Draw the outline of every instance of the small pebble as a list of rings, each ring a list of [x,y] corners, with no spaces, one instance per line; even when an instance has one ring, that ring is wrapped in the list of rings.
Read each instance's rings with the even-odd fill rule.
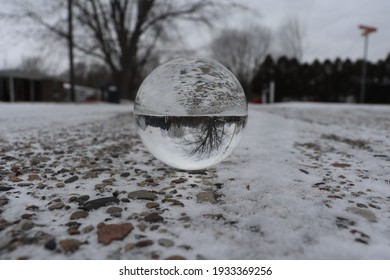
[[[110,207],[105,211],[112,217],[121,217],[121,214],[123,210],[121,207]]]
[[[137,226],[141,232],[144,232],[147,227],[147,225],[143,223],[138,224]]]
[[[18,225],[18,229],[22,231],[27,231],[31,229],[35,226],[34,223],[28,220],[21,220]]]
[[[124,178],[125,178],[131,175],[130,174],[129,172],[125,172],[119,175]]]
[[[40,180],[40,176],[37,174],[32,174],[28,175],[28,181]]]
[[[128,194],[128,198],[137,199],[150,200],[154,200],[158,197],[155,194],[149,191],[143,190],[138,190],[140,191],[135,191],[131,192]]]
[[[94,226],[93,225],[89,225],[87,226],[82,229],[82,233],[88,233],[94,230]]]
[[[15,183],[18,182],[22,182],[23,180],[16,176],[11,175],[8,179],[10,179],[8,180]]]
[[[0,186],[0,192],[2,192],[5,191],[3,192],[8,191],[14,189],[13,187],[8,187]]]
[[[72,183],[78,180],[79,178],[79,177],[75,175],[65,180],[64,183],[67,184]]]
[[[78,227],[69,227],[68,230],[69,235],[76,235],[80,234],[80,230],[79,232]]]
[[[173,180],[172,179],[171,184],[179,184],[187,182],[187,179],[185,178],[179,178],[177,179]]]
[[[135,245],[137,247],[145,247],[153,245],[155,243],[151,240],[147,239],[146,240],[142,240],[137,242]]]
[[[61,202],[57,202],[52,204],[47,208],[50,210],[62,209],[65,205],[65,204]]]
[[[55,239],[51,239],[45,243],[44,248],[51,251],[55,250],[57,245]]]
[[[158,241],[157,241],[160,246],[167,247],[171,247],[175,244],[174,243],[172,240],[164,238],[160,238],[162,239],[158,239]]]
[[[30,213],[26,213],[21,215],[21,219],[24,219],[29,220],[33,218],[33,217],[37,215],[33,213],[32,214]]]
[[[147,202],[146,205],[147,208],[151,208],[150,209],[159,207],[159,203],[155,202]]]
[[[121,240],[125,238],[134,228],[132,224],[130,223],[124,223],[122,224],[102,224],[98,225],[98,232],[97,230],[98,238],[98,242],[103,244],[106,245],[110,244],[112,241],[117,240]]]
[[[96,210],[97,209],[108,205],[112,203],[116,203],[117,204],[119,203],[119,199],[115,197],[103,197],[105,198],[100,198],[92,200],[90,200],[86,202],[79,207],[80,208],[86,211]]]
[[[368,206],[364,204],[360,203],[355,204],[358,206],[356,207],[363,208],[368,208]]]
[[[158,223],[163,222],[164,218],[158,214],[156,213],[152,213],[144,217],[144,219],[146,222],[153,223]]]
[[[382,208],[374,204],[370,203],[369,205],[371,208],[380,209]]]
[[[70,220],[77,220],[79,219],[88,217],[89,213],[86,211],[82,210],[78,210],[78,211],[73,212],[70,217]]]
[[[174,255],[169,257],[168,257],[164,260],[186,260],[186,258],[182,256],[178,255]]]
[[[78,250],[81,244],[82,244],[79,240],[73,239],[65,239],[59,241],[59,244],[61,248],[64,252],[65,253],[72,253]]]
[[[39,210],[39,206],[34,205],[30,205],[26,207],[26,210],[31,211],[35,211]]]
[[[127,245],[126,243],[125,249],[124,247],[125,251],[129,251],[134,249],[135,247],[136,249],[136,244],[134,243],[128,243]]]
[[[156,224],[154,226],[153,224],[150,228],[151,231],[155,231],[159,229],[160,225]]]
[[[201,192],[196,195],[198,204],[199,203],[208,202],[214,204],[218,203],[217,202],[215,198],[215,196],[213,192]]]

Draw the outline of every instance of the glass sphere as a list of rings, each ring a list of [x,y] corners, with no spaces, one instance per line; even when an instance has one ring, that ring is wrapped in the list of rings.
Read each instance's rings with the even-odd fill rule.
[[[143,143],[155,157],[168,165],[179,169],[188,170],[204,169],[220,162],[228,156],[238,144],[247,122],[247,103],[244,91],[237,79],[227,68],[211,59],[196,58],[178,58],[161,65],[154,70],[145,78],[138,91],[135,102],[134,114],[136,121],[137,131]]]

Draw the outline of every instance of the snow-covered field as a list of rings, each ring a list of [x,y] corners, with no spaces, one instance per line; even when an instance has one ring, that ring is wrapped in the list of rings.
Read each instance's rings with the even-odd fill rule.
[[[390,259],[390,106],[295,103],[250,106],[248,124],[242,140],[231,156],[215,167],[199,172],[189,172],[172,169],[152,157],[146,150],[136,135],[131,105],[87,104],[82,105],[62,104],[0,104],[0,259],[181,259]]]

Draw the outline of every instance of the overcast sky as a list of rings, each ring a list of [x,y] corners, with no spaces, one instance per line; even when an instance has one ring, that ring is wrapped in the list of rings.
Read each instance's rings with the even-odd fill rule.
[[[241,0],[234,0],[249,7],[253,14],[243,13],[227,16],[221,25],[233,27],[238,27],[258,23],[269,27],[275,35],[280,24],[288,17],[297,17],[305,30],[303,58],[306,62],[317,58],[321,60],[328,58],[334,59],[335,57],[356,59],[362,57],[363,51],[363,40],[358,29],[359,24],[371,25],[378,28],[378,32],[374,33],[370,36],[368,59],[374,61],[385,58],[390,51],[390,0]],[[0,68],[11,67],[18,63],[21,57],[39,53],[38,49],[33,47],[32,42],[21,39],[17,42],[7,43],[4,39],[0,41]],[[187,37],[191,47],[205,48],[213,35],[204,29],[193,30],[191,27],[191,32],[184,32]]]
[[[333,59],[337,57],[357,59],[362,57],[363,53],[363,45],[364,41],[358,28],[358,24],[363,24],[378,27],[378,32],[370,34],[369,43],[368,58],[375,61],[379,59],[385,58],[390,51],[390,0],[241,0],[236,2],[244,4],[260,14],[260,16],[237,15],[225,20],[225,24],[231,27],[248,24],[252,21],[268,26],[272,31],[275,36],[279,26],[289,17],[297,17],[301,23],[304,30],[304,60],[309,61],[318,58],[322,60],[328,58]],[[208,35],[197,34],[191,39],[195,44],[201,41],[207,41]]]
[[[286,15],[294,15],[298,17],[303,24],[306,33],[305,40],[304,58],[308,60],[316,58],[333,58],[339,56],[343,58],[349,57],[354,58],[361,57],[363,52],[363,39],[357,26],[360,24],[372,25],[378,28],[378,32],[370,35],[369,50],[368,58],[374,60],[384,58],[390,51],[390,0],[384,0],[289,0],[266,0],[254,1],[252,0],[247,2],[262,11],[264,22],[271,27],[276,26],[281,22]]]

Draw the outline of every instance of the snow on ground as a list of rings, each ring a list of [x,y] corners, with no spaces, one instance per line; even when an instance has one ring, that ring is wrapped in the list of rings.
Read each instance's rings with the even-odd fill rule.
[[[33,106],[29,103],[16,103],[10,104],[4,103],[0,103],[0,135],[10,137],[10,135],[16,135],[35,130],[44,128],[57,127],[81,124],[81,123],[89,121],[99,121],[116,115],[121,112],[129,112],[129,106],[118,106],[106,104],[95,103],[80,105],[82,104],[59,104],[53,103],[49,104],[41,103],[34,104]]]
[[[152,157],[143,146],[135,132],[131,104],[121,105],[95,104],[82,105],[60,104],[0,104],[0,259],[162,259],[171,258],[202,259],[390,259],[390,106],[295,103],[250,106],[248,124],[242,140],[233,154],[220,164],[201,172],[189,172],[172,169]],[[102,223],[121,225],[129,230],[117,230],[120,236],[110,237],[107,245],[102,239],[104,232]],[[92,201],[98,198],[105,198],[114,202],[90,211],[82,211],[85,201]],[[135,199],[128,194],[138,190],[146,190],[155,196],[149,200]],[[74,212],[81,212],[81,217],[74,218]]]

